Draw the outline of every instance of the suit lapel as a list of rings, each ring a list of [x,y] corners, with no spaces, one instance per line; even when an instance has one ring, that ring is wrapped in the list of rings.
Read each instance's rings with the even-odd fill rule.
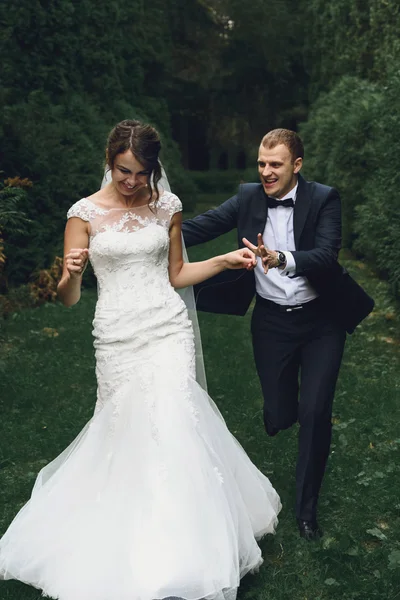
[[[267,213],[268,209],[266,196],[263,189],[262,184],[260,184],[257,192],[254,199],[254,203],[252,208],[251,229],[255,239],[253,243],[257,244],[257,233],[264,233],[265,226],[267,219]]]
[[[297,250],[299,249],[299,245],[301,234],[302,234],[307,217],[310,207],[311,199],[307,192],[307,183],[299,173],[298,180],[298,187],[294,211],[293,223],[294,231],[295,245]]]

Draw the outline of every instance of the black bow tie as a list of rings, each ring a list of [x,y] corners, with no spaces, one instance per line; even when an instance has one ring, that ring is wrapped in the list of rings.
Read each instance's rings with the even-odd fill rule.
[[[288,198],[284,200],[276,200],[275,198],[267,196],[267,203],[269,208],[275,208],[279,206],[290,207],[294,207],[294,203],[293,198]]]

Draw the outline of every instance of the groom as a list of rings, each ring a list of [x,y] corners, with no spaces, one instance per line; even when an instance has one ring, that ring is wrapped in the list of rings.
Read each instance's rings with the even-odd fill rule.
[[[249,246],[259,258],[254,272],[225,272],[195,287],[197,309],[244,316],[255,294],[256,299],[251,326],[255,362],[264,397],[264,422],[267,433],[271,436],[299,421],[298,458],[296,472],[296,514],[300,535],[308,540],[319,538],[322,534],[317,522],[317,501],[330,449],[332,404],[347,332],[352,333],[357,325],[373,309],[373,301],[337,262],[341,241],[341,210],[339,194],[334,188],[304,180],[300,174],[304,153],[302,141],[295,132],[283,128],[268,132],[261,141],[258,157],[258,170],[261,183],[240,185],[238,193],[218,207],[183,223],[183,235],[187,247],[208,241],[237,227],[239,247]]]

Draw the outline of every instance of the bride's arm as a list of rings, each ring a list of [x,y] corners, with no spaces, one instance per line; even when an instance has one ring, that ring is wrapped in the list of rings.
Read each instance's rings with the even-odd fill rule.
[[[89,231],[89,223],[77,217],[69,218],[66,225],[64,239],[64,256],[62,277],[57,287],[58,297],[63,304],[68,307],[74,305],[79,301],[81,294],[81,289],[82,275],[87,263],[88,257]]]
[[[246,248],[214,257],[204,261],[192,263],[184,263],[182,253],[182,238],[181,234],[182,214],[178,211],[173,217],[171,221],[170,232],[169,271],[170,282],[174,288],[182,288],[199,283],[227,269],[241,269],[245,268],[250,270],[254,268],[256,261],[254,254]]]

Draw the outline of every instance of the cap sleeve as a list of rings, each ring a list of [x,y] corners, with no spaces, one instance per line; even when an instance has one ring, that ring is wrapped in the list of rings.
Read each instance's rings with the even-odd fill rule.
[[[171,220],[174,214],[182,211],[182,204],[179,198],[174,194],[168,191],[163,193],[158,202],[157,205],[160,215],[164,215],[162,218],[166,219],[167,222]]]
[[[81,199],[71,206],[67,213],[67,220],[73,217],[77,217],[85,221],[89,222],[93,218],[92,213],[93,211],[90,205],[86,199]]]
[[[170,218],[172,218],[174,214],[179,213],[177,212],[182,212],[182,203],[180,199],[175,195],[171,194],[169,205],[169,212]]]

